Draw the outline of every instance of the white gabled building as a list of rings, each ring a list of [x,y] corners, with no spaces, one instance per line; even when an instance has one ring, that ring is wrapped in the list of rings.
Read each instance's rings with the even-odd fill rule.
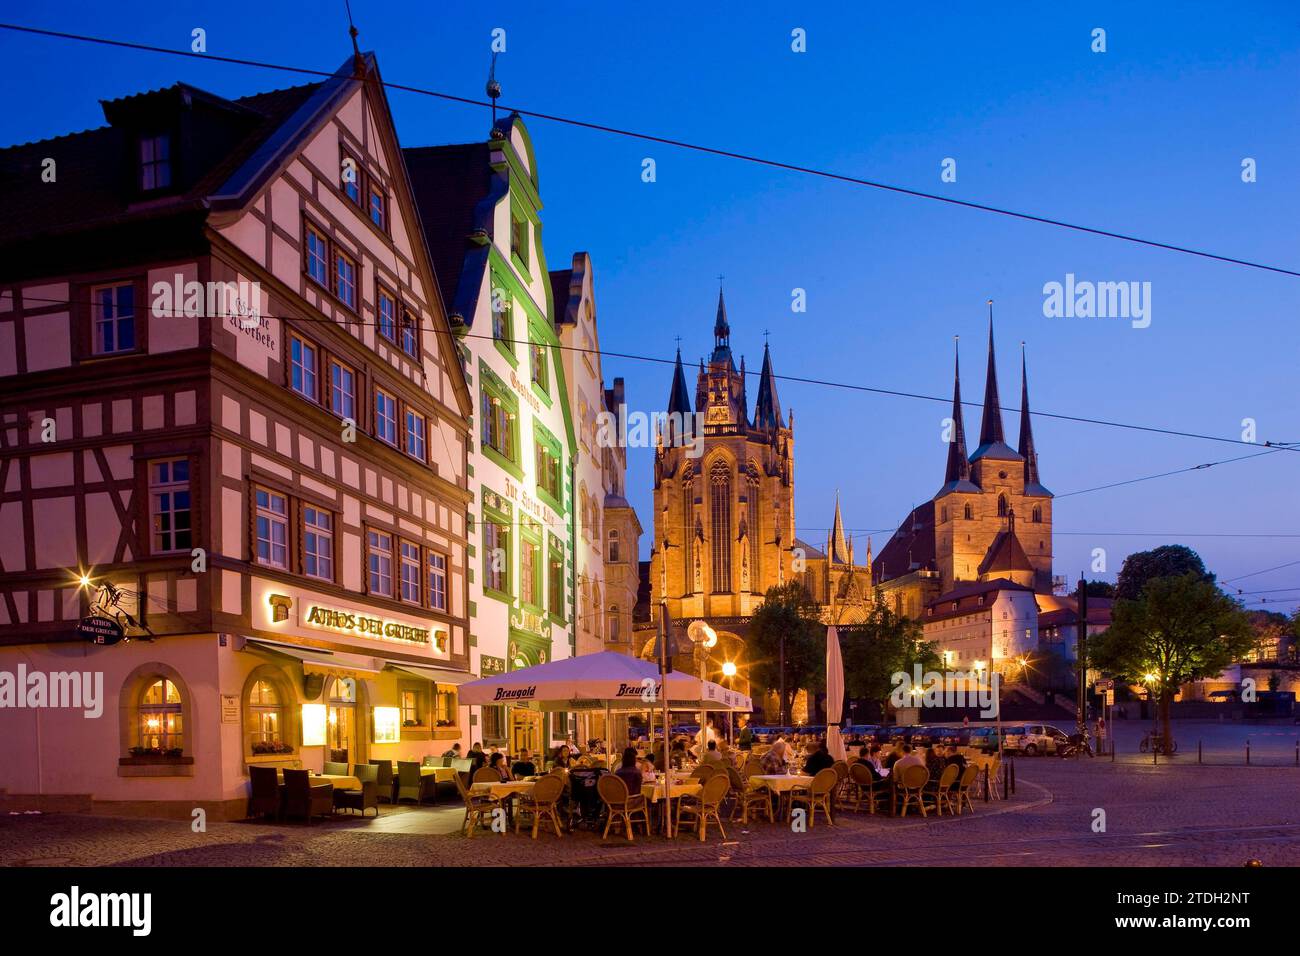
[[[518,115],[498,119],[488,141],[404,150],[440,286],[474,400],[474,432],[470,453],[470,579],[471,670],[483,676],[567,657],[574,653],[575,514],[572,505],[575,444],[563,363],[555,330],[551,283],[543,249],[537,169],[530,136]],[[544,715],[521,707],[473,707],[470,737],[487,745],[536,750],[571,732],[567,714]]]

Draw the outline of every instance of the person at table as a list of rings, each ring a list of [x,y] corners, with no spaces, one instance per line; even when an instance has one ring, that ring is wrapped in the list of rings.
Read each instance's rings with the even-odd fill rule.
[[[460,759],[462,756],[461,746],[459,742],[456,742],[452,748],[444,752],[441,756],[445,759]]]
[[[670,758],[674,767],[680,768],[685,760],[686,754],[686,743],[683,738],[677,737],[673,741],[670,753]]]
[[[943,755],[941,746],[938,744],[933,744],[926,750],[925,759],[925,764],[930,774],[931,780],[937,780],[942,773],[946,766],[946,761]]]
[[[570,767],[571,761],[571,754],[567,744],[561,744],[555,748],[551,758],[551,766],[561,768],[566,770]]]
[[[527,748],[521,748],[517,757],[510,769],[513,776],[517,779],[536,775],[537,771],[536,767]]]
[[[718,749],[717,740],[709,740],[707,746],[702,762],[713,764],[724,764],[724,758]]]
[[[642,772],[643,776],[653,777],[657,771],[654,755],[649,750],[638,760],[638,767]]]
[[[945,760],[945,765],[949,765],[954,764],[958,766],[959,770],[957,781],[952,785],[952,789],[958,789],[960,780],[964,772],[967,762],[965,756],[961,753],[956,745],[948,745]]]
[[[873,743],[869,747],[864,749],[863,761],[873,768],[878,776],[883,767],[881,753],[881,745],[878,743]]]
[[[643,775],[637,764],[637,754],[635,748],[627,747],[623,752],[620,767],[613,772],[627,785],[629,794],[634,795],[640,794],[643,781]]]
[[[890,751],[884,758],[884,769],[892,770],[895,765],[905,754],[905,748],[910,751],[910,745],[905,745],[901,740],[894,743]]]
[[[805,775],[814,776],[822,770],[833,766],[835,762],[825,743],[821,743],[806,760],[803,769]]]
[[[925,766],[925,760],[918,754],[914,750],[910,744],[904,744],[902,747],[903,754],[892,765],[892,769],[896,771],[909,766]]]
[[[784,773],[786,765],[786,742],[782,739],[778,739],[761,759],[762,768],[765,774],[775,774]]]
[[[477,770],[486,765],[489,756],[484,753],[481,742],[474,742],[468,754],[468,758],[471,762],[469,772],[471,779]]]
[[[489,756],[487,766],[498,774],[502,782],[507,782],[512,779],[507,761],[504,754],[497,752]]]

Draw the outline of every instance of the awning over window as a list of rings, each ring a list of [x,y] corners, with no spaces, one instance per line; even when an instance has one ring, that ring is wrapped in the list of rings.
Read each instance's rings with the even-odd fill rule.
[[[372,657],[343,653],[260,639],[247,638],[245,647],[300,661],[303,665],[305,673],[334,673],[343,672],[377,674],[383,669],[384,661],[378,661]]]
[[[451,685],[457,685],[473,680],[475,675],[465,672],[425,666],[403,662],[390,662],[388,666],[392,670],[440,684]]]

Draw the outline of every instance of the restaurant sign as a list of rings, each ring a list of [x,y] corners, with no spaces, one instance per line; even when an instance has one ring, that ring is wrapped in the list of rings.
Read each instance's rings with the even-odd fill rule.
[[[481,655],[480,660],[480,676],[485,677],[501,674],[506,672],[506,659],[488,655]]]
[[[306,624],[334,631],[374,638],[423,644],[430,644],[430,630],[394,621],[359,614],[318,605],[308,605],[303,618]],[[439,632],[439,644],[445,644],[445,632]]]
[[[92,615],[81,620],[76,629],[78,636],[89,642],[100,645],[113,645],[125,639],[122,625],[114,619],[101,615]]]

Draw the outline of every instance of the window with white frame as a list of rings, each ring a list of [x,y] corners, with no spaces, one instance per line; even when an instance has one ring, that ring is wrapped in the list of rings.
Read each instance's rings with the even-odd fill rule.
[[[333,554],[334,530],[332,513],[307,504],[303,509],[303,572],[309,576],[327,580],[333,580]]]
[[[375,390],[375,425],[376,437],[389,444],[396,446],[398,442],[397,423],[397,402],[395,397],[380,389]]]
[[[393,557],[392,536],[382,532],[370,531],[367,536],[368,548],[368,572],[369,593],[392,597],[393,592],[393,584],[392,565]]]
[[[186,457],[150,462],[149,471],[150,512],[152,535],[151,549],[155,553],[188,551],[192,548],[191,497],[189,478],[189,461]]]
[[[170,136],[166,134],[159,134],[140,137],[140,187],[142,191],[147,191],[166,188],[171,185]]]
[[[313,401],[317,400],[318,390],[318,352],[315,346],[296,336],[291,336],[291,386],[293,390]]]
[[[256,555],[258,563],[280,568],[288,568],[288,502],[286,496],[259,487],[255,492],[256,504]]]
[[[355,310],[357,306],[356,287],[356,264],[349,256],[340,251],[335,252],[335,292],[337,296],[345,305]]]
[[[405,449],[407,454],[422,462],[426,461],[426,421],[424,416],[408,408],[405,413]]]
[[[396,341],[396,300],[388,291],[381,287],[378,291],[378,314],[377,325],[379,334],[391,341]]]
[[[428,590],[429,608],[445,612],[447,608],[447,564],[445,555],[431,550],[428,554]]]
[[[130,282],[96,287],[92,291],[91,299],[92,305],[93,353],[100,355],[132,351],[136,348],[134,297],[134,287]]]
[[[336,361],[330,360],[330,407],[332,412],[342,418],[356,420],[356,376],[352,369]]]
[[[400,596],[403,601],[417,604],[421,603],[420,576],[420,549],[418,545],[405,541],[400,542]]]

